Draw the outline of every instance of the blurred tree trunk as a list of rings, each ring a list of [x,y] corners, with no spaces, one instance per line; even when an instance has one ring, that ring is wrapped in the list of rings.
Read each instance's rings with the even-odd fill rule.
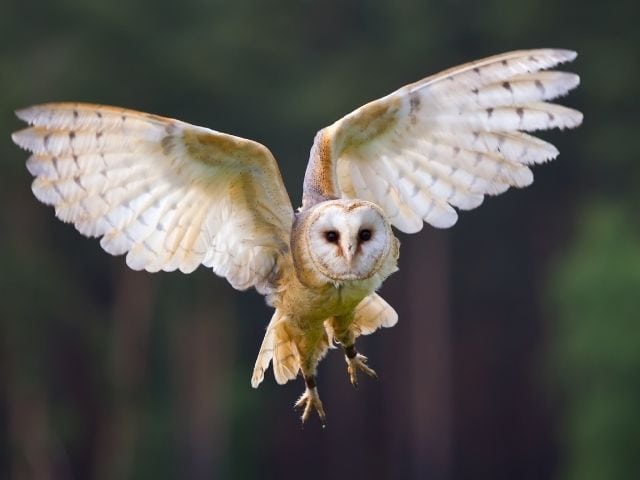
[[[173,320],[169,331],[170,364],[173,396],[175,404],[174,415],[177,449],[177,477],[194,480],[217,478],[221,476],[225,467],[224,462],[230,438],[229,423],[229,413],[233,411],[229,403],[231,395],[233,377],[231,364],[234,326],[230,312],[230,302],[234,297],[221,292],[229,286],[220,282],[213,286],[210,278],[205,281],[206,292],[200,290],[197,302],[191,313]]]
[[[448,479],[451,473],[452,391],[451,338],[449,308],[449,269],[448,246],[445,233],[434,232],[421,239],[412,239],[406,247],[411,257],[408,270],[406,291],[410,318],[412,322],[409,340],[411,372],[409,376],[411,389],[410,398],[410,407],[414,417],[412,425],[412,443],[415,450],[413,472],[414,478]]]
[[[402,237],[399,282],[394,282],[389,290],[389,297],[400,318],[395,342],[383,342],[384,350],[385,381],[394,384],[384,391],[392,393],[385,400],[385,412],[388,449],[394,465],[388,473],[392,478],[407,478],[445,480],[451,477],[452,439],[452,422],[451,341],[449,309],[449,264],[447,236],[442,232],[430,232],[426,234]]]
[[[153,291],[150,275],[139,272],[133,272],[124,267],[119,267],[114,275],[115,293],[113,316],[114,333],[110,344],[111,352],[110,357],[111,389],[114,393],[110,408],[100,422],[96,458],[95,477],[100,480],[128,479],[132,477],[133,460],[138,438],[141,418],[141,398],[144,391],[150,324],[152,319]]]
[[[54,478],[53,473],[50,422],[48,405],[39,383],[34,382],[28,387],[20,382],[18,374],[19,370],[15,368],[15,355],[10,354],[12,358],[7,362],[7,379],[5,386],[7,395],[8,419],[8,430],[12,453],[10,474],[12,479],[16,480],[39,479],[46,480]]]

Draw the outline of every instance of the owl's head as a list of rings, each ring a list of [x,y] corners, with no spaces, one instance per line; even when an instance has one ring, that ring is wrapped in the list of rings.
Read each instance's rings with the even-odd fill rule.
[[[376,204],[362,200],[339,199],[324,202],[316,206],[307,220],[304,232],[308,255],[319,272],[333,282],[367,279],[377,273],[389,253],[393,240],[393,235],[390,225],[381,209]]]

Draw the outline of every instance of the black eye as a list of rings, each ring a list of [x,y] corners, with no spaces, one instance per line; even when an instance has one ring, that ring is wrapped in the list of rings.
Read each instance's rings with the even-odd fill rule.
[[[338,232],[331,230],[333,231],[329,231],[325,232],[325,237],[327,241],[331,243],[335,243],[338,241],[339,237],[339,236]]]
[[[365,242],[371,239],[372,234],[371,230],[367,229],[363,229],[359,231],[358,236],[361,241]]]

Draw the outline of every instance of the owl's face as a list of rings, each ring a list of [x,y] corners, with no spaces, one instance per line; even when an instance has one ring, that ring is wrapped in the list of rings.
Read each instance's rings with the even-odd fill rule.
[[[333,281],[359,280],[369,278],[378,271],[389,252],[393,236],[390,226],[379,206],[367,201],[342,199],[325,202],[319,205],[311,216],[306,231],[309,254],[314,264],[321,273]]]

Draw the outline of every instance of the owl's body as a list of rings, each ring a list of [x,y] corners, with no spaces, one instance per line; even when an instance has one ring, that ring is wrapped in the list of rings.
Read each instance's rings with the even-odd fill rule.
[[[276,310],[269,325],[257,360],[251,383],[255,387],[262,381],[265,370],[272,360],[275,377],[279,384],[295,378],[300,371],[306,379],[316,376],[316,366],[334,341],[347,346],[353,345],[356,337],[362,333],[369,333],[382,326],[391,326],[397,322],[397,313],[380,297],[374,293],[388,276],[397,270],[399,243],[378,207],[369,202],[358,200],[329,200],[297,213],[293,226],[290,252],[281,260],[296,268],[280,268],[281,274],[274,282],[273,293],[266,299]],[[351,263],[363,260],[364,266],[353,279],[351,273],[327,276],[317,264],[310,246],[313,242],[314,226],[320,220],[321,224],[316,240],[324,241],[326,232],[338,230],[332,221],[335,216],[338,223],[351,215],[354,228]],[[341,262],[349,255],[350,239],[338,239],[327,247],[339,253],[330,260]],[[379,242],[379,253],[368,263],[366,246]],[[356,237],[362,231],[361,226],[372,235],[364,242]],[[344,237],[348,237],[349,228],[343,226]],[[341,270],[334,265],[332,272]],[[366,223],[361,225],[361,216]]]
[[[406,86],[357,109],[316,134],[305,176],[302,207],[295,213],[270,150],[258,143],[176,120],[124,109],[86,104],[58,103],[33,106],[16,113],[31,126],[12,135],[14,142],[33,152],[26,165],[35,178],[31,189],[40,201],[55,206],[57,216],[88,236],[101,237],[101,246],[112,255],[127,254],[126,261],[133,270],[190,272],[202,264],[228,280],[235,289],[256,288],[275,310],[261,347],[251,381],[257,388],[271,362],[278,384],[303,375],[307,389],[296,405],[304,407],[303,422],[314,408],[324,422],[324,412],[316,388],[317,364],[335,342],[343,348],[351,381],[355,386],[357,369],[375,376],[355,347],[356,337],[397,323],[397,313],[375,292],[397,267],[399,244],[391,226],[409,234],[419,231],[425,222],[442,229],[456,223],[457,211],[477,208],[486,195],[497,195],[512,187],[524,187],[534,181],[530,166],[556,158],[557,148],[527,133],[535,130],[578,127],[582,113],[547,101],[565,94],[579,84],[579,76],[547,69],[574,59],[577,54],[566,50],[545,49],[510,52],[463,65]]]

